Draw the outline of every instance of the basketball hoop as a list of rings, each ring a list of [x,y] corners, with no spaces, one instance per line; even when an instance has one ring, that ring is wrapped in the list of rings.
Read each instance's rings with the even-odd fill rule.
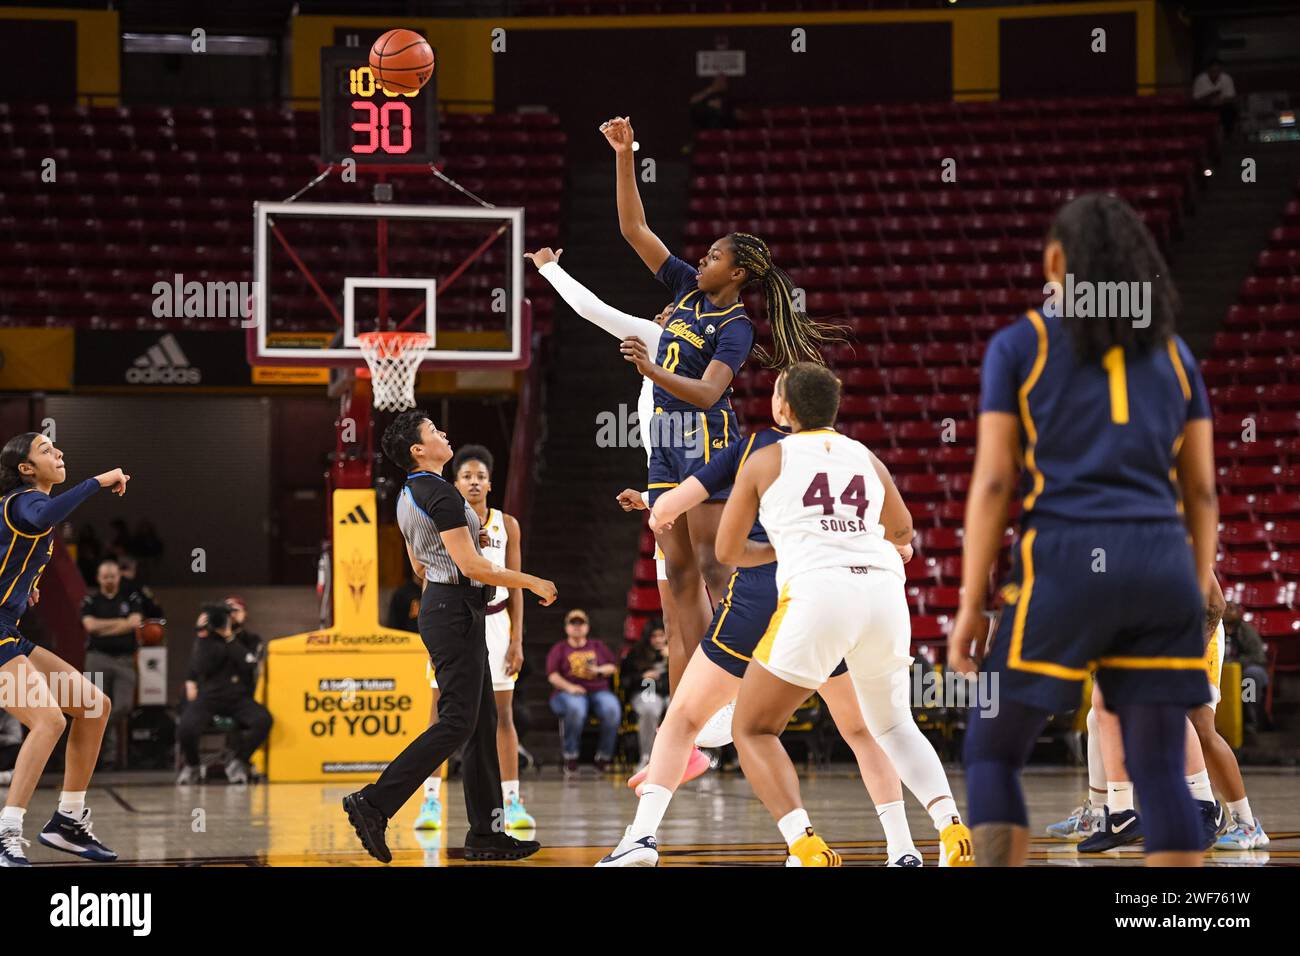
[[[417,371],[431,345],[431,338],[427,333],[404,332],[370,332],[356,336],[370,372],[375,408],[386,411],[400,411],[416,406],[414,389]]]

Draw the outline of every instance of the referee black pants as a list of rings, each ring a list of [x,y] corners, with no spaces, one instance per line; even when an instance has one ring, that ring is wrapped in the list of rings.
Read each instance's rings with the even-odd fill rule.
[[[361,790],[365,799],[391,819],[430,775],[463,744],[462,769],[463,785],[470,831],[478,836],[500,831],[503,825],[501,778],[496,746],[496,710],[490,676],[484,623],[485,589],[427,583],[423,591],[418,621],[420,634],[435,669],[439,690],[438,721],[413,741],[387,766],[377,781]]]

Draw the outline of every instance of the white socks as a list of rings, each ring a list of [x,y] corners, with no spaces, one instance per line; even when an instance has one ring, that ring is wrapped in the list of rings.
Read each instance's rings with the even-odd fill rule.
[[[902,782],[928,810],[937,829],[941,830],[951,822],[951,818],[960,819],[943,767],[934,748],[917,726],[910,715],[883,733],[876,735],[877,742],[892,762]]]
[[[442,777],[438,774],[434,774],[425,779],[424,786],[424,792],[426,797],[431,795],[435,799],[439,799]]]
[[[899,800],[876,806],[877,816],[884,830],[887,843],[887,854],[890,861],[896,860],[905,853],[916,851],[906,818],[905,807],[903,800]]]
[[[57,811],[75,819],[81,818],[85,805],[86,791],[72,792],[62,790]]]
[[[10,806],[6,805],[0,813],[0,828],[7,827],[14,827],[22,829],[26,808]]]
[[[1198,773],[1186,776],[1186,782],[1194,799],[1205,802],[1215,802],[1207,769],[1203,770]]]
[[[1255,821],[1251,811],[1248,798],[1243,797],[1241,800],[1228,802],[1227,805],[1231,813],[1236,817],[1249,826],[1253,826]]]
[[[519,782],[516,778],[515,780],[502,781],[502,788],[503,802],[508,803],[519,800]]]
[[[937,831],[941,832],[952,823],[960,822],[960,815],[954,800],[950,795],[946,795],[936,800],[927,810]]]
[[[1107,790],[1106,806],[1110,812],[1115,813],[1134,810],[1133,795],[1133,785],[1131,781],[1108,781]]]
[[[669,788],[647,784],[642,786],[636,814],[628,835],[634,840],[649,836],[655,835],[674,793]]]
[[[778,821],[778,827],[788,847],[792,848],[794,843],[799,839],[807,835],[812,828],[807,812],[802,807],[791,811]]]

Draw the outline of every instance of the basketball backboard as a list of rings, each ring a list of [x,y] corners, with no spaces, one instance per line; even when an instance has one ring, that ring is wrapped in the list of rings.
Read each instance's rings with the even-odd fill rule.
[[[529,332],[523,294],[523,209],[390,204],[259,202],[254,207],[255,232],[253,305],[249,331],[249,362],[262,365],[364,367],[357,336],[374,331],[425,332],[433,341],[422,369],[521,368],[529,363]]]

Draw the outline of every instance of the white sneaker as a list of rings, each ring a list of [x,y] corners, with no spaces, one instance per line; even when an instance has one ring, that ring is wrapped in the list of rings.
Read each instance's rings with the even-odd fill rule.
[[[695,743],[697,747],[704,749],[714,749],[722,747],[733,742],[732,727],[732,721],[735,709],[735,701],[732,701],[715,713],[706,723],[697,736]]]
[[[656,839],[652,834],[635,840],[631,836],[631,826],[625,830],[625,835],[618,845],[606,856],[596,863],[595,867],[654,867],[658,865],[659,855]]]

